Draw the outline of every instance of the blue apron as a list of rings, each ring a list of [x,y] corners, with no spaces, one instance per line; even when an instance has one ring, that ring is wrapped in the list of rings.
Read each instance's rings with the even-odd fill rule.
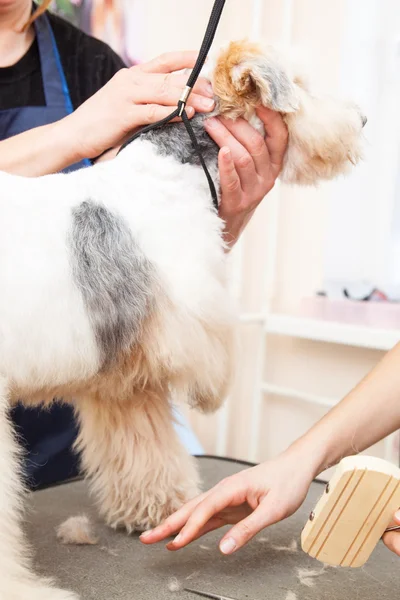
[[[34,24],[39,51],[45,102],[46,106],[26,106],[0,111],[0,141],[34,128],[56,122],[73,112],[73,107],[55,39],[47,15],[45,14],[37,19]],[[76,170],[92,163],[86,159],[70,167],[66,171]]]
[[[78,460],[71,447],[78,433],[71,406],[55,404],[47,410],[28,408],[18,405],[12,412],[12,417],[17,433],[26,449],[25,472],[28,484],[32,487],[47,485],[73,477],[78,474]],[[0,141],[33,128],[53,123],[71,113],[73,108],[55,39],[47,16],[43,15],[35,21],[35,26],[40,58],[45,101],[46,106],[29,106],[0,111]],[[91,163],[86,160],[67,168],[68,171],[76,170]]]
[[[71,406],[54,403],[49,409],[26,408],[19,404],[13,410],[11,415],[22,444],[25,446],[27,454],[24,467],[28,485],[33,488],[45,486],[77,476],[79,471],[78,458],[71,449],[78,433]],[[0,141],[33,128],[53,123],[71,113],[73,108],[55,39],[47,17],[45,13],[34,22],[39,51],[45,100],[46,106],[29,106],[0,111]],[[203,453],[201,447],[182,416],[176,413],[178,421],[176,426],[179,436],[190,453],[197,454]],[[65,171],[72,171],[91,164],[88,159],[70,167]]]

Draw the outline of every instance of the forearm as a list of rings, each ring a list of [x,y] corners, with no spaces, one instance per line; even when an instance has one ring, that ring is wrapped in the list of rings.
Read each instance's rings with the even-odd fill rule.
[[[400,344],[393,348],[362,382],[320,421],[290,448],[289,452],[294,451],[313,463],[313,469],[315,476],[330,466],[334,465],[344,457],[361,452],[400,428]]]
[[[68,125],[67,118],[49,125],[35,128],[0,142],[0,170],[14,174],[30,177],[40,176],[60,171],[80,160],[80,156],[74,145],[72,137],[68,132]]]

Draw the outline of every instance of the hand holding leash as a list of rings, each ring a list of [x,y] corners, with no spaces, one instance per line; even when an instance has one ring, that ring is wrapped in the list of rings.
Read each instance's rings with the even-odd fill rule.
[[[197,52],[178,52],[165,54],[145,64],[120,71],[100,90],[67,118],[63,120],[62,124],[67,142],[74,150],[79,157],[96,158],[109,149],[119,145],[135,130],[144,125],[154,123],[170,115],[172,108],[176,106],[182,93],[187,77],[178,71],[192,68],[197,58]],[[187,114],[191,118],[196,111],[206,113],[214,109],[213,91],[208,81],[201,78],[197,82],[188,101]]]

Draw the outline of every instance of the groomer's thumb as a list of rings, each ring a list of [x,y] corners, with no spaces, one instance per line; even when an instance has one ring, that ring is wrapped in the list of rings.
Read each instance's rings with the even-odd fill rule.
[[[231,554],[242,547],[247,543],[258,533],[265,528],[279,521],[283,518],[273,507],[266,498],[249,516],[241,521],[230,530],[220,543],[220,549],[223,554]]]
[[[398,531],[392,531],[387,533],[383,536],[383,540],[388,549],[400,556],[400,530]],[[389,528],[393,527],[400,526],[400,509],[394,516],[393,520],[389,526]]]
[[[393,519],[388,527],[388,529],[400,526],[400,508],[394,516]]]

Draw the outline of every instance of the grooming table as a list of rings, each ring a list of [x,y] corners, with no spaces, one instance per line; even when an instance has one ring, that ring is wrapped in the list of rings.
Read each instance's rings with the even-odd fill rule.
[[[242,550],[232,557],[224,557],[218,552],[217,543],[222,534],[222,530],[204,537],[178,553],[167,553],[163,544],[145,548],[136,537],[110,530],[100,522],[88,496],[86,483],[78,481],[32,493],[26,528],[36,551],[36,567],[38,571],[56,579],[59,586],[78,592],[83,600],[153,600],[195,600],[196,596],[183,592],[171,593],[168,588],[168,580],[174,576],[185,586],[242,600],[284,600],[295,598],[299,600],[394,600],[400,588],[400,558],[395,557],[380,543],[366,566],[361,569],[324,568],[321,564],[301,552],[289,547],[295,539],[300,549],[300,534],[310,512],[324,489],[322,484],[314,483],[305,504],[297,514],[263,532]],[[100,540],[97,546],[62,546],[56,538],[55,528],[67,518],[83,513],[88,514],[96,526]],[[246,468],[241,464],[213,458],[203,457],[199,459],[205,487],[209,488],[223,478]]]

